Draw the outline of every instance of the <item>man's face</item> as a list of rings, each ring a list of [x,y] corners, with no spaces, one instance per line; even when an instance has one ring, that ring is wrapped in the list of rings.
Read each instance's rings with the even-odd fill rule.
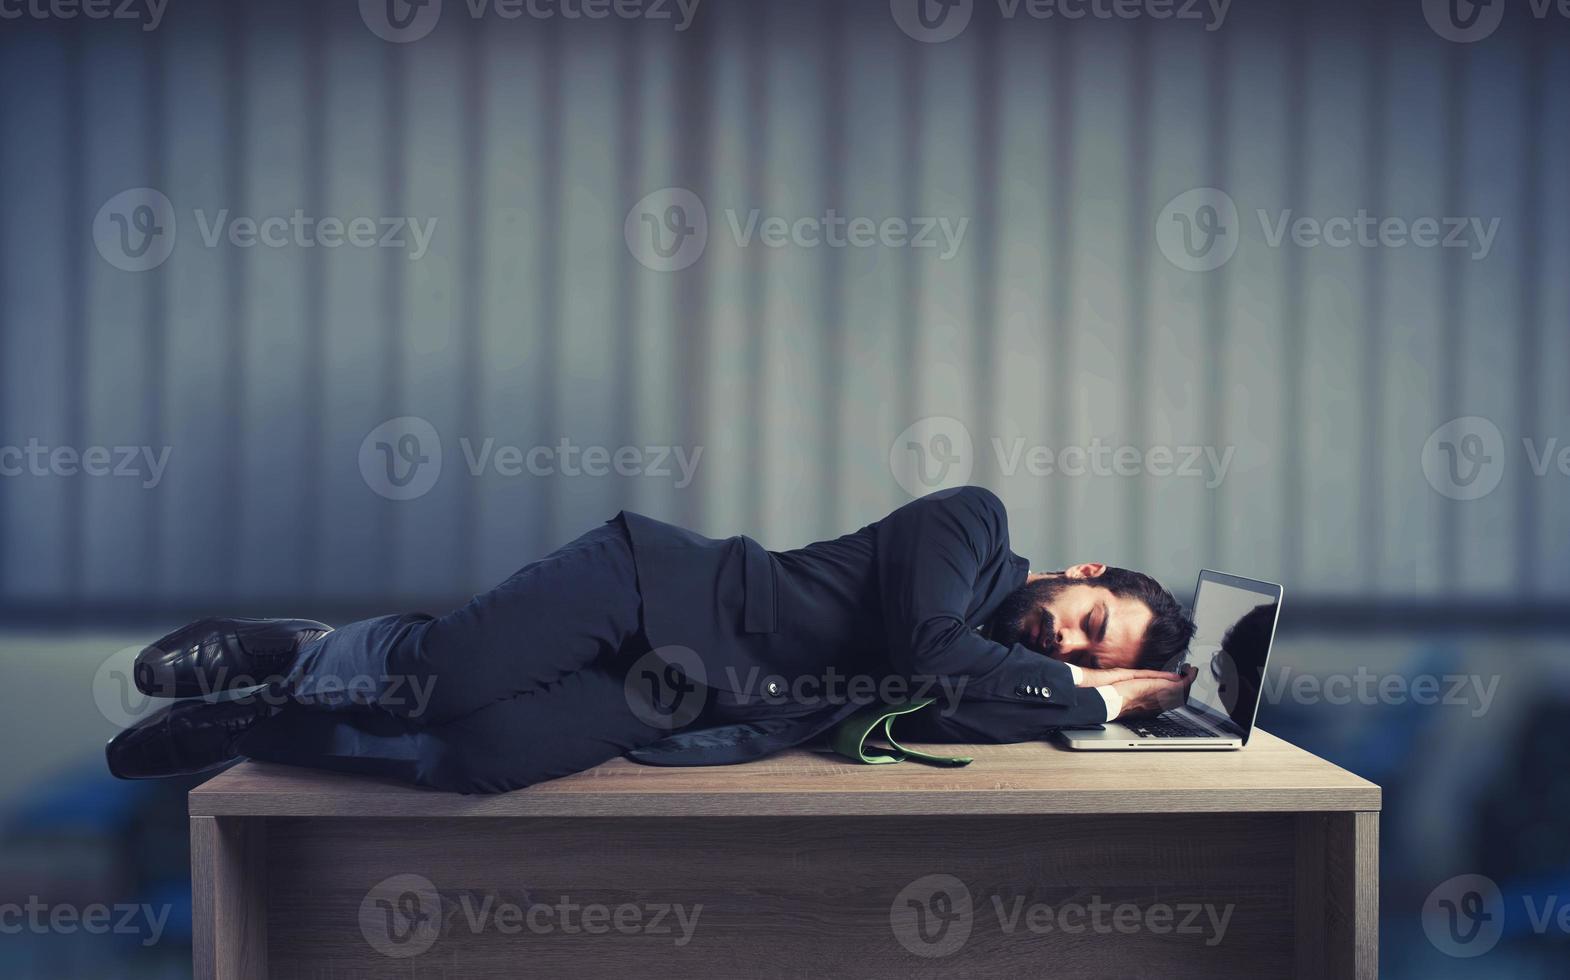
[[[1132,667],[1136,665],[1146,629],[1153,618],[1150,608],[1138,599],[1118,596],[1095,582],[1102,565],[1080,565],[1060,574],[1034,576],[1007,597],[988,625],[990,638],[1006,645],[1016,642],[1053,658],[1087,668]]]

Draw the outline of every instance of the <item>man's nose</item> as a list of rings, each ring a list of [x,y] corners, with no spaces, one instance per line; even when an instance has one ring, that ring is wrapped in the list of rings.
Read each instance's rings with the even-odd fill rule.
[[[1088,638],[1082,630],[1071,628],[1061,628],[1055,633],[1059,649],[1064,652],[1079,652],[1088,648]]]

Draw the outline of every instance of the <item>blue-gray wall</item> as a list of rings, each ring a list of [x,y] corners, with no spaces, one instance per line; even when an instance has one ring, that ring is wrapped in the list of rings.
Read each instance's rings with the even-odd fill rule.
[[[782,548],[853,527],[910,498],[889,463],[901,430],[923,418],[955,419],[972,439],[971,480],[993,486],[1011,507],[1016,548],[1044,568],[1093,557],[1150,568],[1184,590],[1201,564],[1282,580],[1295,596],[1371,609],[1412,600],[1506,611],[1570,597],[1570,475],[1533,476],[1521,439],[1570,441],[1570,221],[1564,162],[1570,155],[1570,29],[1511,4],[1497,34],[1471,45],[1443,41],[1412,4],[1233,4],[1219,30],[1184,21],[1005,20],[986,2],[955,40],[922,44],[901,32],[886,2],[701,3],[688,30],[660,21],[475,20],[451,0],[429,37],[397,45],[376,37],[355,4],[173,2],[160,24],[5,21],[0,40],[0,446],[168,446],[168,470],[152,490],[135,478],[19,475],[0,478],[0,598],[14,615],[310,600],[324,605],[432,600],[476,590],[622,506]],[[1490,255],[1478,261],[1461,249],[1270,246],[1256,211],[1328,218],[1364,209],[1377,216],[1500,219]],[[413,216],[437,222],[430,250],[206,246],[200,223],[226,208],[232,216]],[[968,221],[961,249],[739,247],[728,224],[761,215],[929,216]],[[469,476],[459,439],[517,446],[674,446],[702,454],[692,484],[657,476]],[[1001,468],[992,441],[1029,446],[1233,447],[1227,477],[1041,476]],[[1226,190],[1241,212],[1238,253],[1216,272],[1189,272],[1165,258],[1155,233],[1166,202],[1195,186]],[[690,188],[708,207],[709,245],[695,264],[669,273],[637,262],[622,234],[629,208],[663,187]],[[1501,433],[1506,454],[1499,488],[1480,500],[1452,501],[1427,481],[1420,462],[1430,433],[1455,416],[1485,416]],[[361,476],[361,441],[385,419],[426,418],[442,438],[443,476],[417,500],[385,500]],[[94,215],[119,192],[144,186],[168,196],[177,227],[173,256],[150,272],[117,269],[94,244]]]

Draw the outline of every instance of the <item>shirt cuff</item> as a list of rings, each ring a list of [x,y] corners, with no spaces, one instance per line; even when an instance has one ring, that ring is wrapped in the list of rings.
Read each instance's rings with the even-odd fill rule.
[[[1105,702],[1107,711],[1106,721],[1114,721],[1123,708],[1123,698],[1111,685],[1093,688],[1102,698]]]
[[[1072,679],[1074,686],[1081,686],[1083,677],[1083,673],[1077,665],[1070,663],[1066,663]]]

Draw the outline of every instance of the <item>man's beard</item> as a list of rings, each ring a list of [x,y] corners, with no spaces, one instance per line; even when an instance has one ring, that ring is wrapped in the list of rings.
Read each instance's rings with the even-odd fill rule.
[[[990,639],[1007,646],[1017,643],[1055,659],[1060,654],[1054,617],[1042,607],[1073,582],[1067,580],[1053,579],[1039,579],[1026,583],[1007,595],[988,621],[986,632]],[[1039,623],[1041,639],[1038,643],[1032,636]]]

